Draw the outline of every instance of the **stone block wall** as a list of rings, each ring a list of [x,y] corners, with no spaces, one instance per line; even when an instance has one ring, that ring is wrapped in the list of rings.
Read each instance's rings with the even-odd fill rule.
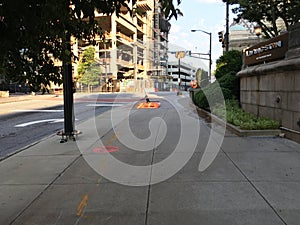
[[[240,80],[241,87],[240,92],[240,97],[242,108],[246,111],[250,112],[258,116],[265,116],[279,121],[287,137],[300,142],[300,45],[300,24],[297,24],[290,33],[289,45],[289,49],[284,60],[253,66],[244,69],[238,73]]]

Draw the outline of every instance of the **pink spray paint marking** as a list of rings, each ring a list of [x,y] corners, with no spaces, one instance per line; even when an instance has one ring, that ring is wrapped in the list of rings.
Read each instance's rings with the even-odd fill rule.
[[[119,151],[119,147],[115,146],[100,146],[102,147],[97,147],[92,150],[94,153],[110,153]]]

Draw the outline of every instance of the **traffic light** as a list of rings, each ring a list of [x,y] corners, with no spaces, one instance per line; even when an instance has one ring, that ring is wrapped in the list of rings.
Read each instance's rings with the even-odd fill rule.
[[[224,37],[222,43],[222,48],[225,48],[226,46],[226,42]]]
[[[221,32],[218,32],[219,42],[223,42],[224,40],[224,38],[223,31],[219,31]]]
[[[219,31],[221,32],[218,32],[219,42],[223,43],[222,44],[222,48],[225,48],[226,46],[226,42],[224,36],[223,31]]]

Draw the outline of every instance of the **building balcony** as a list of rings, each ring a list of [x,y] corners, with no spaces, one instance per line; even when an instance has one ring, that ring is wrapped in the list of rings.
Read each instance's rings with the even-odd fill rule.
[[[134,42],[132,38],[127,36],[124,34],[120,32],[117,32],[116,35],[118,40],[124,43],[126,43],[126,42],[130,44]]]
[[[139,8],[145,11],[151,11],[153,7],[153,6],[150,1],[144,0],[137,0],[136,4],[138,8]]]

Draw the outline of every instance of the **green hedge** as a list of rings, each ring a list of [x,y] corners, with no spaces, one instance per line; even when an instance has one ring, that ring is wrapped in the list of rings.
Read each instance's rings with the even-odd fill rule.
[[[214,107],[215,105],[220,104],[225,101],[223,100],[226,99],[234,99],[234,97],[231,90],[227,88],[223,87],[221,87],[215,83],[211,83],[213,84],[210,84],[201,90],[200,90],[195,94],[194,98],[194,102],[197,106],[206,110],[210,111],[210,108]],[[219,94],[220,92],[216,90],[219,89],[220,87],[221,89],[223,96],[220,96]],[[208,101],[209,98],[209,103]]]

